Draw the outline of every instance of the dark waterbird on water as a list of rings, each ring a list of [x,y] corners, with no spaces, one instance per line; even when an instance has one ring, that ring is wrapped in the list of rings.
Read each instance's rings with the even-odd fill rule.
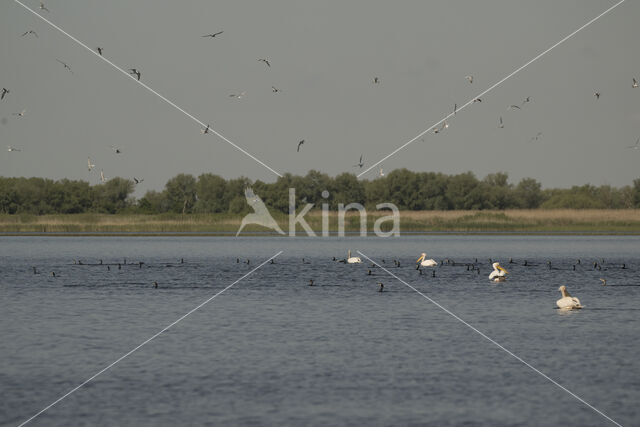
[[[383,283],[379,282],[378,281],[378,285],[379,287],[378,292],[384,292],[384,287]]]
[[[311,279],[310,278],[308,286],[314,286],[314,281],[315,280]]]

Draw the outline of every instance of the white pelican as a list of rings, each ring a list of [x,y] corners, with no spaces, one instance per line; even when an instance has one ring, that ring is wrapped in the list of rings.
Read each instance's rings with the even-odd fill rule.
[[[95,166],[95,164],[92,164],[91,160],[88,156],[88,170],[90,173]]]
[[[570,295],[566,289],[567,288],[563,285],[558,288],[562,295],[562,298],[556,301],[557,306],[561,309],[580,309],[584,307],[581,304],[579,299]]]
[[[498,264],[500,263],[496,262],[492,264],[492,265],[494,269],[489,276],[489,279],[495,282],[501,282],[506,280],[506,275],[509,272],[502,267]]]
[[[104,183],[106,182],[106,180],[102,169],[100,173],[101,182]]]
[[[351,252],[349,249],[348,254],[347,263],[360,263],[362,262],[360,258],[358,257],[353,257],[351,256]]]
[[[426,259],[426,253],[422,253],[420,257],[416,262],[420,262],[420,265],[424,267],[430,267],[437,266],[437,262],[435,260],[431,259]]]

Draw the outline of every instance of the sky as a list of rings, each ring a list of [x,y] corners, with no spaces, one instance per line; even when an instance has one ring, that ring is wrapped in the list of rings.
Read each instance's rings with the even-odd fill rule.
[[[343,172],[361,172],[355,165],[363,154],[365,166],[373,164],[450,113],[558,41],[616,3],[608,0],[381,1],[377,0],[270,1],[48,0],[42,15],[91,48],[102,46],[104,56],[120,67],[140,69],[143,82],[280,173],[306,174],[311,168],[334,176]],[[0,1],[0,86],[12,91],[0,104],[0,175],[80,179],[98,183],[101,168],[107,179],[116,176],[144,179],[135,192],[138,197],[150,189],[161,190],[168,179],[179,173],[214,173],[230,179],[241,176],[272,183],[278,176],[213,134],[202,135],[200,125],[11,0]],[[472,171],[479,177],[503,170],[515,184],[524,177],[536,178],[545,187],[567,187],[585,184],[623,186],[640,177],[640,150],[628,149],[640,136],[640,88],[632,88],[632,77],[640,78],[640,58],[637,47],[640,3],[627,1],[482,97],[482,101],[465,108],[448,121],[450,127],[440,134],[429,133],[380,164],[385,172],[398,168],[454,174]],[[526,97],[532,99],[519,110],[507,109],[512,104],[521,105]],[[87,172],[87,156],[97,165],[93,173]],[[21,0],[36,11],[40,1]],[[375,179],[379,166],[361,178]],[[55,60],[65,61],[72,67],[73,75]],[[223,30],[217,38],[200,37]],[[22,149],[18,152],[7,152],[8,145]],[[228,95],[245,91],[240,100]],[[109,146],[118,146],[123,152],[117,155]],[[498,118],[502,116],[505,128],[498,128]],[[39,37],[21,34],[32,29]],[[12,114],[27,109],[24,118]],[[304,138],[305,144],[296,152],[297,143]],[[259,58],[269,59],[269,68]],[[464,78],[473,74],[473,84]],[[542,132],[537,142],[530,139]]]

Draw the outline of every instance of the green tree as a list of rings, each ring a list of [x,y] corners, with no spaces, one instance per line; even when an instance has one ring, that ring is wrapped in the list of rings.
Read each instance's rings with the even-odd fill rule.
[[[169,206],[169,211],[184,214],[187,213],[191,213],[197,199],[196,184],[196,180],[191,174],[179,174],[168,181],[165,186],[165,191]]]
[[[543,194],[541,188],[541,184],[532,178],[523,178],[516,187],[515,192],[515,197],[519,207],[527,209],[533,209],[538,208],[543,201]]]
[[[197,201],[194,207],[194,212],[207,213],[228,212],[228,197],[226,197],[227,185],[227,181],[218,175],[207,173],[199,176],[196,185]]]

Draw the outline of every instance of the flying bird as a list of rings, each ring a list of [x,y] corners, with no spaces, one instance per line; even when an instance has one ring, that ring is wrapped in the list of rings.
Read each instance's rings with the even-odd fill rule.
[[[47,9],[43,2],[40,2],[40,6],[39,9],[47,12],[50,12],[49,9]]]
[[[258,61],[263,62],[269,67],[270,67],[270,61],[269,63],[268,59],[260,58],[262,59],[258,59]]]
[[[449,127],[449,125],[445,120],[442,124],[440,128],[433,128],[433,133],[435,134],[440,133]]]
[[[521,106],[524,106],[524,104],[529,103],[531,100],[529,96],[527,96],[522,103]]]
[[[385,175],[383,171],[383,170],[382,166],[379,170],[378,176],[380,177],[384,177]]]
[[[601,95],[600,93],[596,91],[593,95],[597,98],[595,99],[599,99],[600,95]]]
[[[106,182],[106,180],[102,169],[101,168],[100,174],[101,182],[104,183]]]
[[[138,76],[137,77],[137,80],[140,81],[141,76],[141,72],[135,68],[131,68],[133,69],[129,69],[129,74]]]
[[[635,145],[629,146],[626,148],[639,149],[640,149],[640,138],[638,138],[635,144]]]
[[[542,132],[537,132],[537,134],[529,139],[529,142],[538,141],[543,134]]]
[[[632,88],[638,88],[638,80],[637,82],[636,78],[631,79],[633,80],[632,83]]]
[[[466,77],[465,75],[465,79],[467,79],[471,85],[473,82],[473,76],[471,75],[467,75]]]
[[[510,105],[508,109],[516,109],[520,110],[521,108],[520,106],[516,105]]]
[[[304,144],[305,140],[304,139],[300,141],[299,140],[297,147],[297,152],[299,152],[301,145]]]
[[[143,179],[139,179],[135,177],[133,177],[133,179],[135,183],[135,184],[139,184],[145,180]]]
[[[113,149],[116,154],[120,154],[122,153],[121,149],[113,145],[109,146]]]
[[[95,164],[92,164],[91,160],[88,156],[88,170],[90,173],[95,166]]]
[[[13,115],[20,117],[24,117],[26,112],[26,109],[23,109],[21,112],[17,113],[13,113]]]
[[[230,94],[229,97],[233,97],[237,99],[240,99],[245,96],[246,92],[247,91],[244,91],[239,94]]]
[[[7,151],[10,152],[19,152],[22,150],[17,148],[16,148],[10,145],[8,146],[7,147]]]
[[[281,91],[281,90],[277,88],[274,86],[272,86],[272,91],[273,93],[277,93]]]
[[[219,35],[223,33],[223,31],[220,31],[215,33],[203,35],[202,37],[209,37],[214,38]]]
[[[499,126],[497,127],[501,128],[505,128],[504,127],[502,116],[500,116],[499,119]]]
[[[209,132],[210,126],[211,125],[207,124],[206,128],[201,130],[202,135],[203,134],[208,134]]]
[[[29,30],[25,32],[20,36],[22,37],[26,36],[30,34],[34,35],[37,38],[39,38],[38,34],[33,30]]]
[[[66,69],[73,74],[73,72],[70,66],[66,63],[58,59],[55,60],[57,61],[63,65],[65,69]]]
[[[103,48],[99,47],[96,48],[96,49],[100,56],[104,55],[103,54]]]
[[[379,83],[379,79],[378,77],[374,77],[373,82],[374,84],[378,84]]]
[[[6,89],[8,88],[4,88],[3,87],[2,92],[0,95],[0,100],[2,100],[4,99],[6,95],[10,93],[10,90]]]
[[[364,166],[363,159],[363,155],[361,155],[360,158],[359,163],[353,166],[356,167],[362,168]]]
[[[457,104],[458,103],[454,104],[453,113],[455,116],[457,112]]]
[[[474,103],[478,102],[482,102],[482,99],[481,98],[477,98],[473,100]]]

